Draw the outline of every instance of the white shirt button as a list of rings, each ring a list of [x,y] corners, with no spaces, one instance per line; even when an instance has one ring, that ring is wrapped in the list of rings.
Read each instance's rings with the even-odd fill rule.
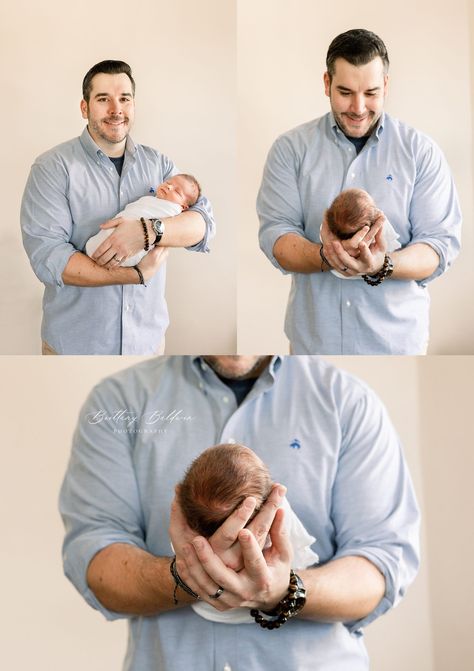
[[[204,362],[201,363],[201,368],[203,371],[207,370],[207,364]]]
[[[225,396],[222,397],[223,402],[227,404],[229,401],[229,397],[225,395]]]
[[[355,173],[351,173],[351,178],[354,179],[355,177]]]
[[[351,301],[349,300],[346,301],[346,306],[349,307],[351,306]]]
[[[235,444],[236,442],[237,441],[233,438],[229,438],[227,441],[228,444]]]
[[[226,663],[223,668],[223,671],[232,671],[231,666],[227,663]]]

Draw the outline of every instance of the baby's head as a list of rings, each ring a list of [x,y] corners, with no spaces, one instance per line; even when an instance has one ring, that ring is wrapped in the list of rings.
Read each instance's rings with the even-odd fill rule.
[[[236,508],[250,495],[257,499],[256,512],[267,498],[272,488],[272,481],[267,468],[257,455],[249,448],[239,444],[223,444],[207,449],[192,462],[177,490],[177,499],[188,524],[198,534],[209,537]]]
[[[326,218],[329,228],[333,234],[342,240],[349,239],[364,226],[372,226],[376,220],[378,211],[372,198],[367,192],[361,189],[352,188],[341,192],[334,200],[331,206],[326,212]]]
[[[185,174],[178,174],[169,178],[157,187],[156,192],[156,197],[179,204],[185,210],[194,205],[201,195],[201,189],[199,184],[195,178],[191,175]]]

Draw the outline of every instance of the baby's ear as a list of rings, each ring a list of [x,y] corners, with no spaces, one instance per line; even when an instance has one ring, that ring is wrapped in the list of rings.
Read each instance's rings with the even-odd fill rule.
[[[184,211],[188,209],[189,209],[189,205],[186,204],[182,206],[182,210]]]

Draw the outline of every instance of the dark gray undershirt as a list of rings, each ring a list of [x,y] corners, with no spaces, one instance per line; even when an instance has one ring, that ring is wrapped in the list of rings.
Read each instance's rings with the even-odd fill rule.
[[[124,160],[124,155],[120,156],[122,157],[109,157],[110,161],[111,160],[115,167],[120,177],[122,171]]]
[[[231,379],[223,377],[218,375],[219,379],[227,385],[232,391],[236,398],[238,406],[241,404],[256,382],[257,378],[241,379]]]
[[[370,136],[360,137],[361,138],[350,137],[346,135],[347,139],[355,146],[357,154],[359,154],[361,150],[362,150]]]

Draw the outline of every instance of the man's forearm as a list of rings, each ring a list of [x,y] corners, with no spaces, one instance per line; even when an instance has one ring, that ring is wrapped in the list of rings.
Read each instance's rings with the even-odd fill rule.
[[[173,596],[175,584],[170,572],[170,557],[157,557],[135,546],[117,543],[108,546],[94,556],[89,565],[87,573],[87,583],[96,597],[104,607],[112,611],[132,615],[149,616],[192,603],[194,599],[179,589],[177,593],[178,605],[174,605]]]
[[[165,247],[187,247],[192,246],[200,242],[204,237],[206,230],[206,224],[202,216],[199,212],[191,211],[186,211],[173,217],[165,218],[162,220],[165,226],[165,230],[162,238],[159,244]],[[155,237],[154,233],[150,233],[150,240],[153,241]]]
[[[130,267],[117,267],[110,269],[100,266],[87,256],[80,252],[76,252],[70,258],[62,274],[62,278],[65,284],[84,287],[96,287],[113,285],[139,284],[139,276],[136,270]]]
[[[438,268],[440,259],[438,255],[434,249],[428,245],[423,243],[415,243],[397,251],[390,253],[395,267],[391,278],[405,280],[422,280],[427,278]]]
[[[309,240],[299,235],[291,233],[287,233],[277,239],[274,245],[273,250],[274,257],[283,268],[288,271],[298,273],[312,273],[321,271],[320,244],[310,242]]]
[[[385,579],[373,563],[362,557],[351,556],[334,560],[320,567],[313,568],[298,572],[304,583],[307,594],[306,604],[299,617],[306,619],[330,622],[346,622],[363,618],[374,610],[385,594]]]

